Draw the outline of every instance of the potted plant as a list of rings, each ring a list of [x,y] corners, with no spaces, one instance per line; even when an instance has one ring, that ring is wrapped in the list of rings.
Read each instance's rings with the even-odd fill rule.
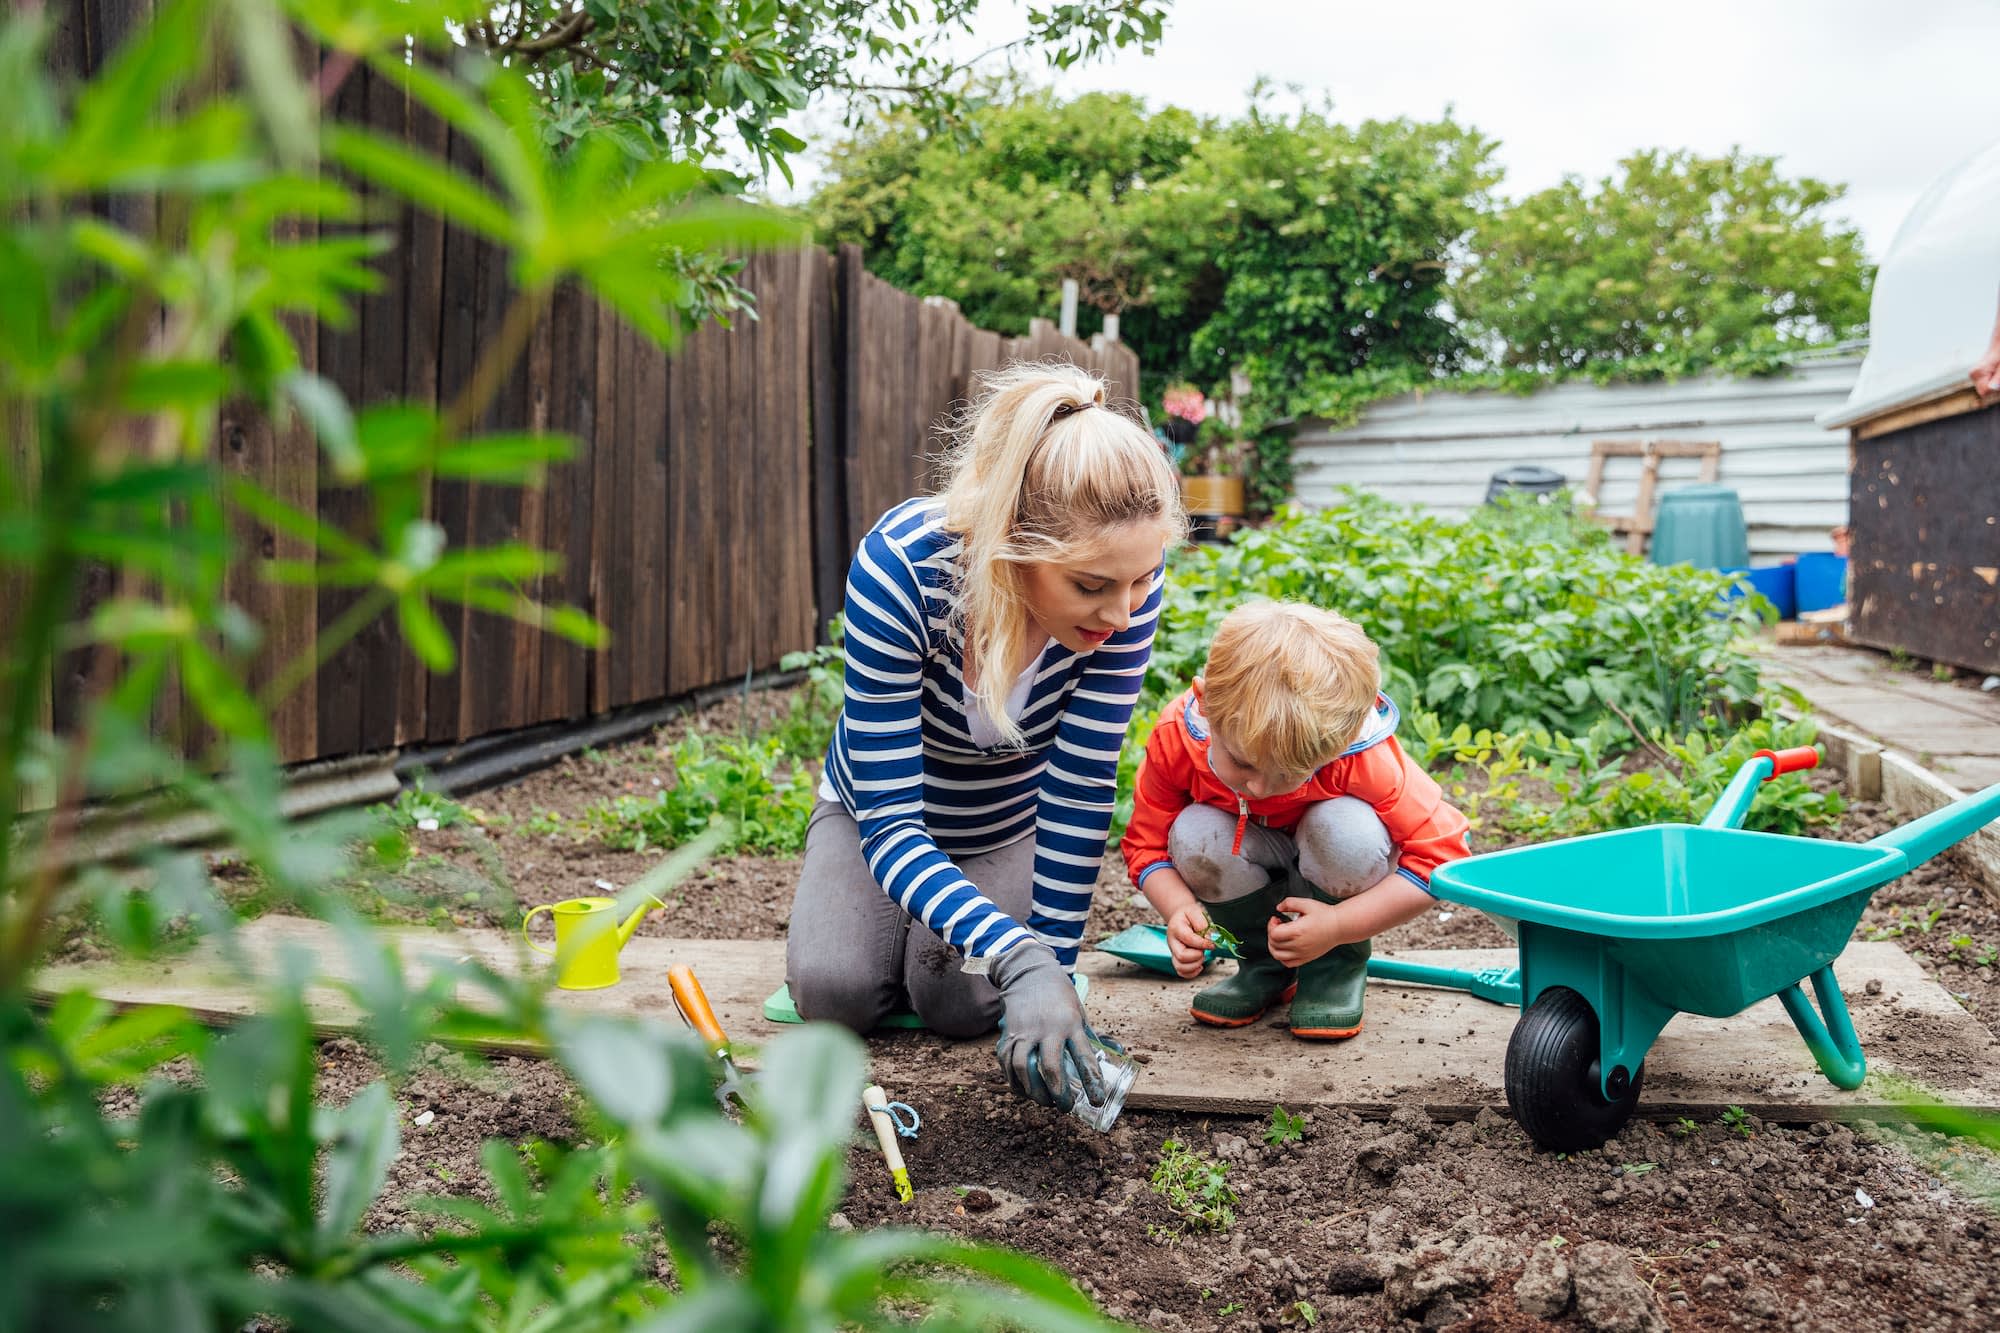
[[[1200,390],[1191,383],[1180,383],[1167,387],[1163,400],[1166,435],[1175,446],[1185,446],[1195,441],[1200,425],[1209,417],[1209,405]]]
[[[1245,475],[1249,446],[1232,427],[1218,417],[1209,417],[1201,427],[1192,446],[1183,452],[1180,462],[1184,503],[1190,514],[1209,519],[1239,519],[1246,511]]]

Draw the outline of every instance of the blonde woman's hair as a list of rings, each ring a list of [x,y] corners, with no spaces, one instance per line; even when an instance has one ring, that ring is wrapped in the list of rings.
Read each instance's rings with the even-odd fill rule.
[[[1155,526],[1165,547],[1179,544],[1188,530],[1176,473],[1158,442],[1134,418],[1108,406],[1102,379],[1069,363],[1017,363],[984,377],[978,399],[957,419],[943,465],[944,525],[963,539],[957,582],[958,614],[965,642],[965,668],[974,702],[1006,745],[1021,743],[1021,729],[1005,713],[1012,673],[1028,632],[1029,610],[1022,582],[1025,565],[1079,562],[1113,529],[1138,522]]]
[[[1378,648],[1356,624],[1333,612],[1297,602],[1252,602],[1228,613],[1212,639],[1203,680],[1203,709],[1210,723],[1244,762],[1282,774],[1310,774],[1337,756],[1356,738],[1375,706],[1380,680]]]

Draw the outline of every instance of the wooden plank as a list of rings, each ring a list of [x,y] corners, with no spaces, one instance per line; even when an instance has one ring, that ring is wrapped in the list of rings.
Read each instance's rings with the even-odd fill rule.
[[[71,56],[80,61],[80,73],[93,74],[100,70],[136,32],[152,19],[154,0],[79,0],[76,26],[69,30]],[[51,669],[51,719],[56,732],[72,734],[78,729],[95,681],[109,682],[116,667],[107,649],[87,645],[60,653]],[[90,211],[149,244],[157,234],[158,206],[153,194],[133,192],[90,201]],[[86,618],[95,607],[122,591],[113,568],[89,561],[79,570],[74,601],[66,611],[73,620]]]
[[[633,630],[627,650],[632,659],[632,701],[661,698],[668,691],[667,657],[672,538],[669,509],[670,377],[665,352],[635,330],[631,335],[633,412],[631,429],[632,483],[625,498],[631,509],[631,535]]]
[[[771,321],[774,340],[783,362],[772,383],[772,403],[780,418],[770,434],[780,453],[774,471],[783,478],[784,530],[790,553],[786,591],[778,616],[775,664],[786,653],[809,648],[817,639],[812,477],[813,436],[811,332],[810,311],[823,261],[815,250],[799,250],[787,256],[780,269],[790,278],[784,301],[788,315],[775,315]]]
[[[461,736],[489,735],[514,727],[514,707],[523,700],[516,683],[523,669],[522,640],[512,617],[471,609],[465,614],[462,653]],[[469,545],[483,549],[523,540],[523,487],[503,483],[475,482],[469,490]],[[481,357],[499,341],[507,317],[521,297],[511,283],[509,254],[496,244],[481,243],[479,267],[479,309],[477,343]],[[495,394],[481,421],[484,430],[519,430],[529,418],[528,383],[521,360],[504,367]]]
[[[557,411],[555,400],[561,391],[554,378],[554,303],[540,311],[519,373],[525,397],[525,428],[536,434],[552,434]],[[528,622],[517,622],[513,628],[513,672],[507,697],[506,726],[520,728],[546,720],[542,708],[542,631]],[[557,482],[553,471],[518,492],[519,541],[539,551],[550,548],[547,514],[550,488]],[[537,601],[561,600],[561,573],[528,582],[524,590]]]
[[[810,379],[815,636],[840,612],[843,606],[846,571],[854,544],[847,522],[845,465],[842,455],[843,421],[849,391],[842,378],[844,325],[840,315],[839,260],[809,250],[811,305],[808,375]]]
[[[689,334],[670,363],[670,399],[674,445],[671,456],[670,490],[673,497],[668,692],[677,695],[717,681],[723,673],[712,628],[716,622],[719,594],[717,567],[722,542],[719,530],[722,521],[717,494],[721,461],[716,435],[718,411],[717,366],[727,354],[720,342],[727,335],[711,324]]]
[[[1081,960],[1092,1023],[1146,1058],[1127,1104],[1136,1108],[1261,1115],[1274,1104],[1352,1109],[1371,1117],[1418,1105],[1437,1118],[1458,1119],[1505,1105],[1502,1071],[1516,1012],[1454,991],[1377,982],[1370,985],[1367,1028],[1350,1042],[1304,1045],[1274,1022],[1226,1032],[1196,1025],[1185,1014],[1191,987],[1092,951]],[[1807,1049],[1779,1003],[1769,999],[1730,1019],[1677,1016],[1650,1051],[1639,1114],[1656,1120],[1715,1115],[1731,1104],[1779,1122],[1910,1118],[1878,1077],[1851,1093],[1836,1089],[1816,1072]],[[1856,943],[1836,964],[1872,1070],[1916,1079],[1947,1103],[1973,1108],[2000,1108],[2000,1043],[1892,943]],[[762,1002],[784,979],[784,942],[688,940],[636,935],[621,953],[622,981],[602,991],[551,992],[552,1003],[569,1012],[634,1017],[679,1026],[665,977],[675,962],[695,965],[724,1030],[746,1045],[762,1044],[784,1029],[762,1018]],[[256,985],[232,974],[211,942],[184,957],[153,961],[74,964],[46,969],[37,979],[40,1000],[82,987],[119,1006],[177,1003],[206,1021],[228,1023],[256,1010]],[[319,981],[305,990],[306,1005],[323,1032],[353,1030],[360,1016],[337,984],[355,972],[334,929],[314,921],[268,915],[243,927],[238,937],[257,977],[280,978],[282,953],[294,948],[316,959]],[[874,1037],[871,1044],[898,1048],[898,1093],[915,1104],[966,1085],[1001,1088],[988,1037],[959,1042],[912,1034]],[[413,983],[466,955],[510,973],[539,972],[546,964],[508,931],[437,932],[408,928],[390,931]],[[1513,961],[1512,950],[1439,950],[1396,955],[1413,962],[1474,969]]]
[[[447,226],[438,216],[425,210],[406,208],[402,214],[399,239],[403,258],[404,292],[405,396],[412,404],[433,408],[441,406],[440,386],[446,359],[444,341]],[[397,745],[422,742],[431,734],[431,675],[413,653],[400,651],[396,672],[399,697],[395,730]],[[404,138],[410,149],[433,158],[448,154],[450,135],[444,122],[416,102],[406,99]],[[421,498],[425,518],[437,520],[438,490],[433,483]],[[453,371],[463,373],[455,355]]]
[[[441,413],[447,410],[472,376],[481,342],[481,267],[485,247],[478,237],[454,227],[445,231],[440,285],[438,399]],[[430,673],[427,692],[426,740],[448,742],[466,738],[467,680],[472,669],[465,632],[465,614],[443,603],[438,612],[459,648],[455,670]],[[439,479],[433,483],[433,519],[444,531],[448,549],[462,549],[471,541],[471,483],[455,479]],[[459,170],[476,178],[480,173],[478,151],[465,135],[451,132],[445,157]]]
[[[755,321],[739,320],[725,339],[727,350],[726,405],[721,419],[726,504],[721,555],[717,570],[719,602],[716,629],[722,645],[720,681],[740,680],[756,664],[758,619],[753,604],[767,589],[759,564],[755,439],[757,431],[759,351]]]
[[[320,452],[311,433],[295,414],[282,427],[258,406],[243,400],[225,404],[218,417],[219,464],[226,473],[242,476],[297,511],[319,513]],[[262,694],[289,663],[305,660],[317,644],[321,595],[317,588],[264,582],[251,561],[237,561],[225,574],[224,593],[260,625],[264,637],[246,675],[251,688]],[[280,759],[293,763],[330,752],[321,734],[319,697],[327,679],[325,672],[306,676],[271,708],[273,735]],[[277,532],[245,519],[238,530],[239,551],[256,559],[313,560],[316,549],[306,540]],[[319,328],[309,316],[287,315],[282,324],[295,345],[302,370],[321,373]],[[317,223],[290,218],[275,225],[274,236],[281,243],[308,242],[317,235]]]
[[[592,576],[591,507],[594,484],[594,411],[597,316],[594,305],[574,284],[566,284],[555,296],[551,312],[550,427],[574,438],[579,456],[551,471],[544,513],[544,542],[564,558],[563,572],[545,582],[544,593],[552,600],[589,608]],[[540,638],[540,703],[537,715],[543,720],[576,720],[588,714],[588,650],[551,633]]]
[[[600,378],[600,445],[603,450],[604,487],[601,525],[605,533],[602,620],[610,631],[609,659],[604,674],[606,693],[595,709],[600,712],[628,704],[632,698],[634,608],[632,602],[631,486],[633,458],[631,360],[633,332],[613,315],[600,343],[600,357],[607,365],[609,374]]]
[[[613,505],[613,474],[615,417],[613,391],[615,381],[617,321],[607,306],[594,302],[592,309],[595,332],[592,368],[594,413],[590,459],[592,502],[589,608],[608,632],[607,644],[590,655],[588,666],[588,709],[592,715],[609,710],[611,661],[619,646],[610,601],[610,564],[612,557],[609,529]]]
[[[348,754],[386,747],[394,743],[395,698],[394,643],[388,641],[380,615],[336,651],[321,672],[317,700],[320,754]],[[318,331],[319,372],[337,388],[357,412],[386,399],[400,398],[404,389],[404,329],[398,284],[392,274],[383,291],[356,300],[353,322],[343,329],[323,324]],[[319,490],[318,505],[322,521],[368,545],[375,544],[372,495],[365,485],[343,485],[328,474]],[[344,124],[375,124],[371,109],[390,120],[389,93],[397,89],[364,65],[353,68],[333,95],[333,113]],[[317,632],[323,639],[364,599],[367,589],[321,588],[317,611]],[[343,181],[371,207],[385,206],[390,199],[358,180]],[[343,225],[336,232],[350,234],[369,228]],[[399,126],[403,117],[398,97],[392,121]],[[382,97],[371,99],[371,85],[384,84]]]
[[[1968,383],[1940,397],[1868,419],[1854,428],[1852,438],[1857,441],[1869,440],[1917,426],[1982,410],[1995,405],[1996,399],[1981,394]]]

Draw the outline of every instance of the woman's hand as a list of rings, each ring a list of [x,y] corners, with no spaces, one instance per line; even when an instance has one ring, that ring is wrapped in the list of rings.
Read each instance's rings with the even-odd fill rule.
[[[1277,904],[1267,930],[1268,947],[1273,958],[1288,967],[1301,967],[1347,941],[1342,938],[1337,904],[1306,897],[1287,897]]]
[[[1103,1085],[1073,982],[1047,946],[1032,940],[1014,947],[992,963],[988,976],[1001,991],[1004,1009],[1002,1034],[995,1053],[1013,1091],[1036,1102],[1068,1111],[1081,1091],[1094,1105],[1103,1101]],[[1062,1057],[1066,1048],[1082,1081],[1081,1089],[1066,1073]]]
[[[1192,900],[1170,915],[1167,924],[1167,939],[1176,973],[1183,978],[1191,978],[1202,972],[1209,943],[1207,937],[1209,926],[1206,916],[1198,901]]]

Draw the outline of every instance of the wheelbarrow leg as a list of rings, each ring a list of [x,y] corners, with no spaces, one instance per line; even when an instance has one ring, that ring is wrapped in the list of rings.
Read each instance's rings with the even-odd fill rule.
[[[1821,1013],[1816,1013],[1797,982],[1778,992],[1778,996],[1806,1043],[1822,1073],[1837,1087],[1848,1091],[1859,1087],[1865,1079],[1866,1061],[1830,963],[1810,975]]]

